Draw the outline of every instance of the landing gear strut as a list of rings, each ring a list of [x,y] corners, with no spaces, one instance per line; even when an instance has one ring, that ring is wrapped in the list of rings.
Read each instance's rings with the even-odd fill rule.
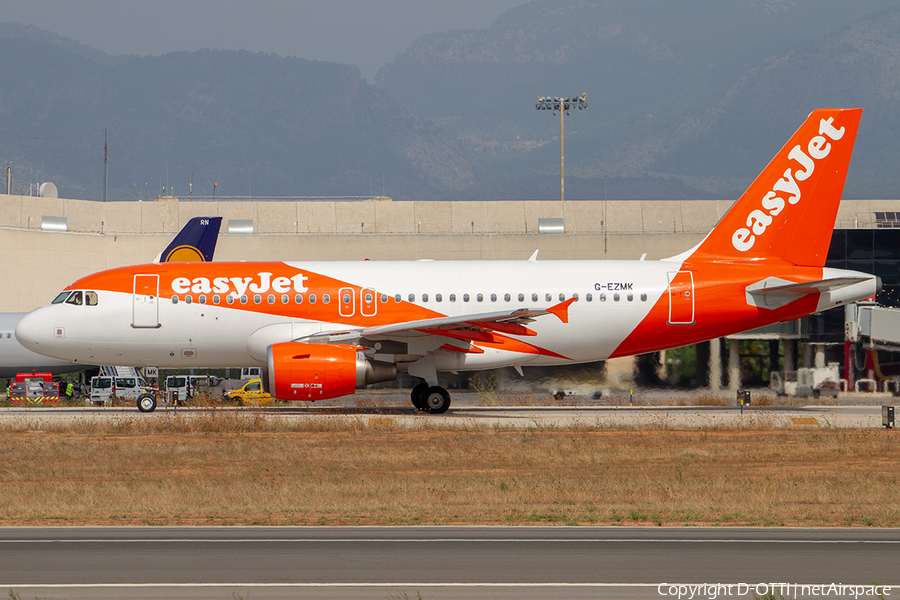
[[[432,414],[441,414],[447,411],[451,402],[450,396],[445,388],[438,386],[430,386],[425,382],[421,382],[412,389],[411,398],[413,404],[417,409],[426,411]]]

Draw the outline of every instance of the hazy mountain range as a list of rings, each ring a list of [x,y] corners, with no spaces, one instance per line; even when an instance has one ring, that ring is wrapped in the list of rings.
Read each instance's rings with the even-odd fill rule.
[[[15,193],[28,193],[28,183],[54,180],[64,197],[102,198],[104,129],[109,139],[109,200],[155,198],[162,190],[187,198],[192,174],[194,196],[221,196],[362,196],[387,194],[395,199],[554,199],[559,197],[559,118],[533,108],[538,95],[587,94],[590,108],[566,118],[567,199],[735,198],[815,107],[860,105],[865,111],[845,195],[854,198],[900,198],[900,9],[895,0],[686,1],[646,0],[614,1],[538,0],[506,12],[489,29],[425,35],[380,71],[374,86],[361,79],[357,67],[273,55],[228,51],[178,52],[155,57],[113,56],[32,27],[0,22],[0,161],[12,167]]]

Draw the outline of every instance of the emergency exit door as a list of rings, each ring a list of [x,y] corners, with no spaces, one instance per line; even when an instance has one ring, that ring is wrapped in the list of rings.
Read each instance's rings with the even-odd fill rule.
[[[140,274],[134,276],[133,301],[133,320],[132,327],[137,328],[156,328],[160,326],[158,318],[159,302],[158,294],[159,284],[159,276],[155,274],[150,275]]]
[[[668,290],[669,298],[669,315],[668,324],[679,325],[689,325],[694,323],[694,307],[695,309],[692,271],[688,271],[668,272],[669,286]]]

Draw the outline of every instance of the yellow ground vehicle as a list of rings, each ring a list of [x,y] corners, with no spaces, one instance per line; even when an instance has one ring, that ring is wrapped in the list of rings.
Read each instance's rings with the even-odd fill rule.
[[[239,406],[244,405],[273,404],[275,399],[262,389],[262,382],[260,378],[256,378],[248,381],[242,386],[225,394],[225,401],[232,401]]]

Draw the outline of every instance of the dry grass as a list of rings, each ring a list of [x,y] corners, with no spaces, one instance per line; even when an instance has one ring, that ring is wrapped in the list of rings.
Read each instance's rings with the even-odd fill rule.
[[[409,430],[395,426],[390,419],[350,421],[311,419],[292,422],[247,414],[216,414],[207,418],[125,419],[108,424],[86,422],[68,426],[46,423],[38,432],[25,425],[5,425],[0,433],[0,525],[28,524],[187,525],[239,524],[243,525],[522,524],[576,524],[900,526],[897,464],[900,454],[894,432],[875,430],[718,430],[704,431],[560,429]]]

